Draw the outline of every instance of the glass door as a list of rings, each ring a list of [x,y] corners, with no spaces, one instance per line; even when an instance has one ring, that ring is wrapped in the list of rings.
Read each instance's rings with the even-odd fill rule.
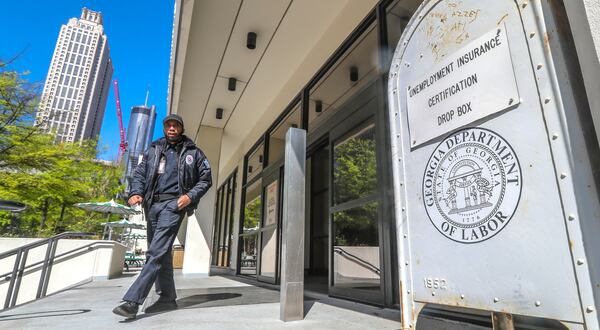
[[[239,274],[256,277],[257,273],[258,241],[259,226],[262,215],[262,208],[261,179],[255,181],[246,187],[244,198],[243,220],[240,237],[240,247]]]
[[[280,207],[282,198],[280,181],[282,167],[276,166],[265,171],[262,182],[263,200],[263,215],[261,225],[259,230],[260,256],[258,265],[259,269],[258,279],[263,282],[276,283],[278,275],[279,237]]]
[[[305,253],[309,255],[305,262],[305,267],[307,271],[305,272],[304,283],[305,290],[328,294],[328,286],[329,257],[328,250],[330,237],[329,232],[329,164],[330,159],[329,154],[329,142],[325,138],[309,148],[307,163],[307,173],[306,180],[308,195],[306,200],[307,204],[307,213],[305,233],[307,241]]]
[[[217,199],[215,209],[215,223],[213,237],[212,262],[212,266],[228,268],[230,264],[230,251],[233,237],[232,233],[233,217],[233,205],[236,180],[236,171],[230,175],[217,191]]]
[[[379,206],[380,202],[377,177],[376,130],[375,121],[371,111],[376,105],[376,100],[372,99],[361,107],[362,108],[332,129],[330,146],[332,163],[331,187],[330,222],[331,243],[330,252],[330,295],[382,304],[383,300],[381,273],[382,260],[380,246]]]

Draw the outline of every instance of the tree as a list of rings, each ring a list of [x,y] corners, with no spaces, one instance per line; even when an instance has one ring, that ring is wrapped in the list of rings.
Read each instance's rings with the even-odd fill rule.
[[[32,151],[23,153],[24,158],[30,157],[30,152],[46,159],[44,169],[33,169],[9,171],[0,171],[0,198],[18,200],[28,205],[28,209],[21,214],[21,234],[30,236],[35,235],[48,236],[63,230],[92,231],[100,231],[99,223],[107,220],[102,214],[89,213],[74,207],[75,202],[104,201],[114,196],[122,187],[119,182],[119,168],[103,164],[94,160],[96,149],[94,141],[87,141],[80,145],[79,143],[44,144],[36,147],[29,145]],[[4,216],[4,223],[0,222],[0,230],[10,222]],[[52,136],[47,136],[47,141],[52,141]]]
[[[20,73],[9,69],[9,65],[16,59],[6,62],[0,61],[0,169],[13,166],[24,165],[28,164],[16,164],[11,161],[11,158],[14,154],[19,152],[19,145],[27,142],[36,137],[38,130],[38,126],[34,125],[35,108],[37,104],[39,85],[28,83],[24,78],[27,74],[27,72]]]
[[[19,215],[19,228],[10,225],[14,218],[8,212],[0,212],[0,234],[10,234],[24,236],[48,236],[64,230],[99,231],[101,222],[106,221],[104,215],[91,213],[72,207],[76,202],[104,201],[116,195],[122,188],[119,182],[119,177],[122,172],[119,168],[96,161],[96,141],[90,140],[79,143],[55,143],[54,135],[42,132],[34,119],[37,99],[37,88],[35,84],[29,84],[24,78],[24,74],[9,69],[6,63],[0,62],[0,199],[19,200],[29,207]]]
[[[376,192],[377,184],[375,140],[374,135],[375,129],[371,127],[335,146],[334,151],[334,201],[336,205],[366,197]],[[353,208],[333,213],[334,237],[334,244],[340,246],[378,246],[377,215],[378,203],[374,201]]]

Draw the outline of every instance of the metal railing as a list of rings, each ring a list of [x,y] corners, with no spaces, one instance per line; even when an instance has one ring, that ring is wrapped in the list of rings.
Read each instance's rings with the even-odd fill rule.
[[[27,244],[0,254],[0,261],[12,256],[16,256],[15,263],[11,272],[0,274],[0,279],[4,278],[5,281],[11,280],[7,291],[4,305],[4,309],[15,307],[23,275],[27,269],[42,265],[40,278],[36,295],[36,299],[46,296],[48,285],[58,243],[60,239],[68,238],[92,236],[93,234],[81,232],[65,232],[49,238]],[[47,244],[45,257],[42,261],[29,265],[26,264],[29,251],[33,249]],[[67,254],[73,252],[69,251]]]
[[[379,268],[371,263],[355,255],[348,252],[340,247],[334,247],[334,252],[335,252],[348,259],[361,266],[378,275],[380,275],[380,268]]]

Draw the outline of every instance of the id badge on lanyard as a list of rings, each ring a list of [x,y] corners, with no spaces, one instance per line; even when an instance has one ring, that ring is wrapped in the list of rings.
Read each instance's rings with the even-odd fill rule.
[[[163,174],[165,171],[166,163],[166,159],[164,155],[162,156],[161,156],[158,169],[158,174]]]

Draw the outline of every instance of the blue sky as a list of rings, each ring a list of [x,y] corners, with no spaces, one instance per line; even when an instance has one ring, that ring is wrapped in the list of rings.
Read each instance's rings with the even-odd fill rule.
[[[82,6],[103,13],[105,32],[108,36],[110,52],[114,67],[113,80],[118,78],[124,125],[127,130],[131,106],[144,103],[147,86],[151,87],[148,103],[157,105],[157,126],[154,133],[155,138],[162,135],[161,122],[166,113],[168,78],[174,0],[60,0],[50,1],[30,0],[4,1],[0,13],[0,59],[7,60],[24,50],[25,51],[14,67],[19,70],[30,70],[28,79],[33,82],[44,83],[61,25],[66,24],[71,17],[80,17]],[[116,160],[119,142],[119,132],[114,95],[111,86],[100,136],[99,159]]]

